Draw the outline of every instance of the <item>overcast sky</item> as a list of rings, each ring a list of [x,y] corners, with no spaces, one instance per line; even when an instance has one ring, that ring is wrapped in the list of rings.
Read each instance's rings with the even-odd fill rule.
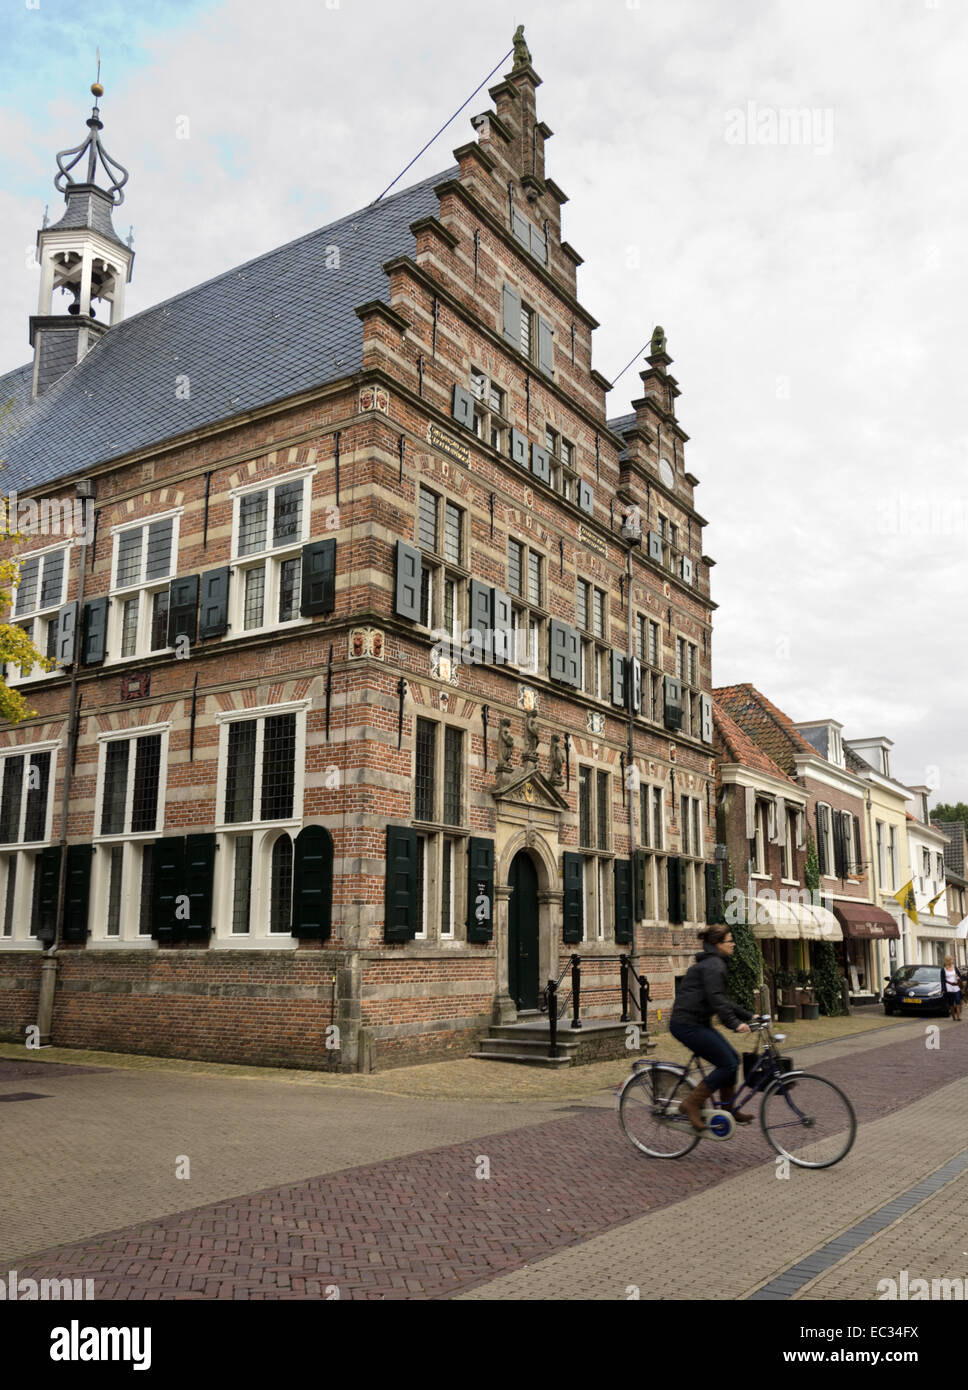
[[[123,237],[134,224],[136,258],[127,306],[129,314],[370,202],[509,51],[514,25],[523,21],[541,86],[538,113],[553,130],[546,170],[568,194],[562,234],[582,253],[578,295],[599,322],[594,365],[611,380],[661,322],[682,392],[679,409],[714,571],[713,683],[753,682],[795,719],[838,718],[847,738],[882,733],[894,740],[894,771],[905,781],[937,784],[937,800],[967,799],[965,591],[968,482],[965,369],[968,9],[960,0],[624,0],[478,4],[377,0],[231,0],[224,4],[163,0],[137,7],[123,1],[6,0],[0,20],[0,86],[5,136],[0,154],[1,372],[28,360],[27,318],[35,309],[39,273],[26,264],[46,202],[57,219],[54,153],[84,137],[97,43],[102,57],[104,144],[132,173],[116,223]],[[490,106],[484,90],[397,187],[449,166],[452,149],[473,136],[467,117]],[[636,365],[610,394],[609,415],[623,414],[637,392]]]

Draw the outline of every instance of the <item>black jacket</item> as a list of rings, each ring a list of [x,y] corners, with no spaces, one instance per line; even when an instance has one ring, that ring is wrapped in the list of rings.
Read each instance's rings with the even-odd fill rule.
[[[709,1026],[714,1013],[725,1026],[735,1030],[741,1022],[749,1022],[754,1015],[730,1000],[727,995],[728,961],[715,945],[706,942],[681,982],[670,1017],[670,1023],[688,1026]]]

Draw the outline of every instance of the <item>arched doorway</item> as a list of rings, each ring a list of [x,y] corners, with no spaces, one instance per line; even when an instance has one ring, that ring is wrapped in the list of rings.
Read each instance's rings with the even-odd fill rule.
[[[511,865],[509,876],[510,896],[508,908],[508,976],[509,994],[518,1011],[537,1009],[539,993],[539,947],[538,878],[535,866],[528,851],[522,850],[517,853]]]

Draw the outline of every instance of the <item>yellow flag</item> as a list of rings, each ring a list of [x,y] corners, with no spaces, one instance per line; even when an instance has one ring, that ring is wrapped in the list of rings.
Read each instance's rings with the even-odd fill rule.
[[[936,905],[945,892],[943,888],[929,903],[925,909],[928,915],[933,915]]]
[[[893,895],[895,900],[901,905],[909,919],[918,926],[918,916],[912,878],[906,885]]]

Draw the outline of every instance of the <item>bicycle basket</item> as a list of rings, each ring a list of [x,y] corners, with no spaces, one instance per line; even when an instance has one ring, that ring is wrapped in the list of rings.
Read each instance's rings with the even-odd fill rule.
[[[750,1075],[755,1065],[765,1054],[761,1052],[748,1052],[742,1054],[742,1060],[744,1081],[748,1084]],[[792,1058],[787,1056],[778,1056],[776,1060],[780,1073],[787,1073],[792,1071],[794,1066]],[[773,1076],[773,1070],[764,1068],[756,1080],[756,1090],[761,1089]]]

